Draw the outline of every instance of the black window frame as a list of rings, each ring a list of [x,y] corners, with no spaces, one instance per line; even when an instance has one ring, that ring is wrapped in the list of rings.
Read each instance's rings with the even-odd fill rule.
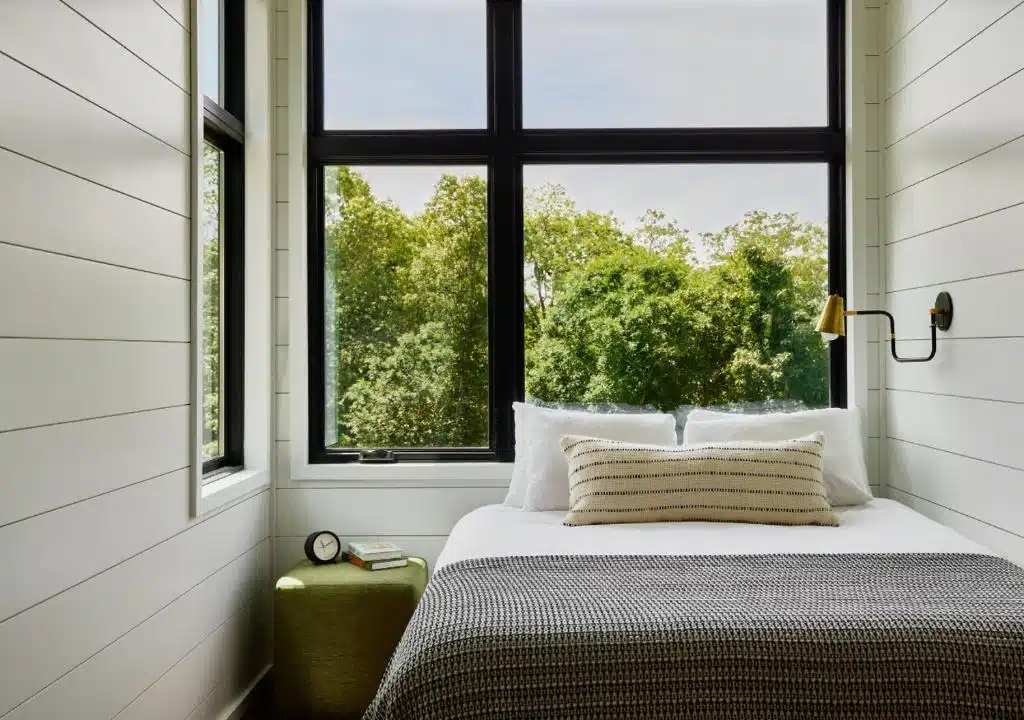
[[[827,3],[827,126],[785,127],[642,129],[524,129],[522,122],[522,0],[486,0],[488,128],[471,130],[331,130],[324,127],[323,0],[307,0],[307,113],[308,411],[308,457],[311,464],[371,461],[411,462],[508,461],[514,460],[513,403],[525,396],[523,236],[524,212],[523,165],[528,164],[725,164],[814,163],[828,166],[828,292],[845,294],[846,276],[845,0],[820,0]],[[324,170],[336,165],[482,165],[488,167],[489,448],[393,449],[381,458],[356,449],[329,449],[325,443]],[[829,368],[830,406],[847,407],[847,354],[845,337],[830,343]]]
[[[244,458],[244,336],[245,314],[245,248],[244,203],[245,155],[244,99],[245,75],[244,0],[222,0],[220,63],[222,105],[203,95],[203,140],[222,152],[221,195],[221,318],[221,372],[223,380],[219,396],[220,427],[223,455],[203,460],[202,468],[205,481],[227,469],[243,467]],[[201,261],[195,277],[201,277]]]

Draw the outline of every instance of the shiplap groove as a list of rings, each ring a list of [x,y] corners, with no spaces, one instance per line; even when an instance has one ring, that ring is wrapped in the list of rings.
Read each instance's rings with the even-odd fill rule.
[[[898,145],[898,144],[940,121],[949,115],[963,108],[992,90],[1011,79],[1017,77],[1020,73],[1024,73],[1024,68],[1023,68],[1004,77],[997,82],[985,88],[973,95],[967,98],[953,107],[937,115],[924,124],[910,132],[892,141],[886,143],[885,149],[889,149]]]
[[[1024,567],[1024,540],[1019,536],[1003,529],[980,521],[961,512],[916,496],[894,487],[889,489],[893,498],[900,501],[928,517],[948,526],[1017,564]]]
[[[60,172],[72,177],[147,205],[185,219],[189,219],[188,214],[171,209],[154,202],[90,178],[7,146],[0,143],[0,151],[4,151],[33,162],[55,171]]]
[[[963,40],[939,58],[898,87],[886,93],[885,100],[894,96],[952,56],[969,43],[973,41],[1004,18],[1004,17],[1024,4],[1023,0],[1012,6],[972,35]],[[944,6],[951,1],[946,0],[928,16],[929,18]],[[887,54],[896,48],[894,47],[887,50]],[[905,40],[909,37],[909,33],[902,39]],[[970,3],[978,0],[969,0]]]
[[[18,308],[17,312],[0,313],[0,336],[8,338],[33,338],[168,342],[189,342],[189,281],[164,277],[0,243],[0,307]]]
[[[156,65],[127,45],[99,23],[73,4],[74,0],[57,0],[110,39],[158,74],[187,94],[191,94],[189,88],[168,75]],[[181,28],[187,37],[188,31]],[[161,12],[167,13],[161,7]]]
[[[976,98],[1003,82],[1010,76],[1024,69],[1024,58],[1020,57],[1018,39],[1024,29],[1024,6],[1018,6],[999,22],[977,37],[944,62],[886,101],[887,147],[919,131],[923,127]]]
[[[190,32],[189,23],[189,15],[186,8],[187,4],[184,2],[177,3],[179,6],[180,15],[176,15],[163,3],[158,0],[152,0],[165,14],[182,28],[186,32]]]
[[[954,221],[931,228],[927,230],[911,234],[891,240],[886,244],[890,245],[904,241],[921,237],[977,220],[1009,210],[1024,206],[1024,201],[1003,206]]]
[[[0,49],[0,55],[44,79],[93,107],[102,111],[106,114],[178,153],[184,157],[189,157],[190,153],[117,113],[113,110],[105,106],[49,75]]]
[[[191,139],[187,108],[187,94],[176,84],[171,82],[61,0],[34,0],[30,3],[0,5],[0,46],[5,54],[78,96],[110,112],[142,131],[186,154],[189,154]],[[123,86],[131,86],[135,92],[123,93]]]
[[[121,712],[179,662],[233,617],[256,602],[260,593],[268,590],[271,560],[270,542],[268,537],[255,547],[246,551],[168,605],[145,620],[10,713],[8,720],[40,720],[59,716],[61,708],[74,705],[82,717],[112,717]],[[98,694],[85,692],[89,686],[107,681],[116,671],[119,680],[106,693]],[[130,661],[127,668],[120,668],[126,660]]]
[[[999,526],[985,521],[981,519],[953,508],[948,507],[931,499],[920,496],[891,485],[891,489],[901,493],[929,503],[966,518],[1004,533],[1024,540],[1024,535],[1018,534]]]
[[[188,155],[119,118],[116,114],[58,85],[36,70],[0,53],[0,82],[5,88],[7,103],[19,109],[19,113],[0,115],[0,146],[18,151],[22,154],[67,169],[76,174],[93,176],[99,183],[121,188],[126,194],[135,195],[184,216],[190,213],[189,180],[192,165]],[[82,143],[83,136],[91,140]]]
[[[0,404],[0,430],[16,430],[63,422],[189,404],[189,345],[185,343],[113,342],[82,342],[70,340],[45,340],[33,338],[26,340],[0,339],[0,376],[20,379],[8,389],[4,403]]]
[[[17,519],[0,522],[0,530],[12,525],[35,519],[48,514],[62,510],[124,490],[132,488],[164,476],[188,470],[190,466],[186,465],[155,476],[145,478],[74,500],[26,515],[20,515]]]
[[[982,158],[990,154],[1006,147],[1024,138],[1024,133],[1018,135],[1008,139],[981,152],[912,182],[892,191],[891,193],[887,193],[886,197],[892,197],[909,190],[921,184],[955,170],[971,162]]]
[[[887,296],[910,291],[932,288],[936,288],[958,282],[965,282],[996,278],[1008,275],[1012,275],[1024,271],[1024,268],[1014,268],[1008,270],[952,279],[943,280],[929,283],[890,290],[886,292]],[[960,339],[966,339],[965,338],[948,338],[953,340]]]
[[[176,531],[172,531],[169,535],[161,534],[159,539],[111,563],[104,565],[83,578],[70,582],[65,579],[59,590],[38,598],[16,611],[0,617],[0,625],[21,615],[75,588],[91,581],[122,565],[131,561],[189,532],[198,525],[206,522],[236,506],[232,505],[203,517],[196,522]],[[100,499],[120,492],[131,491],[143,485],[169,479],[177,480],[179,485],[188,491],[188,480],[181,471],[156,477],[104,495]],[[9,593],[2,598],[4,603],[11,605],[23,599]],[[23,554],[25,564],[34,562],[35,556],[29,549]],[[173,510],[178,510],[187,505],[187,496],[182,502],[168,506]],[[4,530],[18,527],[18,522],[4,526]],[[19,595],[27,595],[26,590],[21,590]],[[0,615],[5,611],[4,606],[0,606]],[[43,513],[40,517],[44,517],[51,513]],[[61,557],[61,561],[67,561],[67,557]],[[33,576],[34,583],[39,581]],[[14,580],[21,579],[16,576]],[[264,490],[259,493],[268,492]]]
[[[0,435],[9,434],[46,428],[71,425],[98,420],[136,415],[155,411],[189,407],[189,403],[184,403],[143,409],[99,415],[84,418],[46,423],[21,427],[6,429],[0,429]]]
[[[190,277],[170,274],[112,262],[58,251],[15,242],[9,239],[0,239],[0,246],[6,246],[38,252],[63,258],[102,265],[108,267],[137,272],[164,278],[189,281]]]
[[[923,23],[950,0],[940,0],[931,10],[913,23],[910,27],[905,29],[892,43],[887,45],[886,52],[887,52],[900,43],[913,32]],[[888,8],[893,8],[892,12],[896,12],[901,9],[899,6],[903,0],[893,0],[893,2],[886,1]]]
[[[1018,467],[971,455],[958,452],[944,448],[940,448],[925,443],[917,442],[901,437],[891,435],[886,439],[918,447],[977,462],[1012,471],[1024,472],[1024,467]]]
[[[0,624],[0,659],[5,670],[0,676],[0,717],[4,717],[161,611],[266,540],[269,530],[269,490],[245,502],[203,518],[145,552],[123,562]],[[25,648],[35,648],[33,662],[24,663]],[[61,637],[61,642],[53,643],[42,638]]]

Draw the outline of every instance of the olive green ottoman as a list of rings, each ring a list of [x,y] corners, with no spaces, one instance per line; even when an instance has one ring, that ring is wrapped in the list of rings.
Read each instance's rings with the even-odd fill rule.
[[[275,597],[275,647],[274,680],[276,706],[280,717],[337,718],[359,718],[374,696],[392,653],[398,643],[427,583],[428,574],[426,561],[411,557],[406,567],[375,571],[364,570],[348,562],[316,566],[305,559],[277,581]]]

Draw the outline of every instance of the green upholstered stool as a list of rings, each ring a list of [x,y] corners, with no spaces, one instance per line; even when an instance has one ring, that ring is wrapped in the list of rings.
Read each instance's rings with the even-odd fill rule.
[[[374,696],[392,653],[398,643],[427,583],[428,574],[426,561],[410,557],[408,566],[369,572],[347,562],[316,567],[305,559],[277,581],[275,597],[275,657],[274,672],[275,700],[280,717],[359,718]]]

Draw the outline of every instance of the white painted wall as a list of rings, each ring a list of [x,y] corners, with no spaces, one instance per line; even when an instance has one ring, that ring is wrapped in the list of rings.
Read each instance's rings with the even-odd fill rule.
[[[68,718],[217,718],[225,716],[269,661],[269,610],[272,567],[271,493],[267,490],[195,520],[190,513],[189,321],[191,112],[190,3],[184,0],[34,0],[0,3],[0,269],[0,611],[0,717],[9,720]]]
[[[914,339],[900,344],[908,355],[927,348],[927,309],[940,289],[952,292],[956,317],[950,333],[941,334],[937,358],[927,365],[889,365],[886,372],[886,463],[891,496],[1024,564],[1024,445],[1019,440],[1024,421],[1024,387],[1019,376],[1024,358],[1024,324],[1016,302],[1024,283],[1024,85],[1024,4],[1018,0],[890,0],[885,12],[886,42],[884,81],[885,194],[884,249],[886,304],[897,317],[899,335]]]
[[[301,157],[304,146],[303,71],[304,3],[300,0],[277,0],[274,49],[274,124],[277,179],[275,210],[276,262],[275,363],[277,421],[276,434],[277,515],[275,524],[276,570],[280,572],[302,557],[302,541],[311,530],[329,527],[348,539],[359,537],[383,537],[395,540],[409,551],[435,561],[453,524],[471,508],[502,501],[509,481],[492,472],[431,473],[432,479],[402,477],[392,472],[386,481],[369,476],[338,479],[342,473],[319,466],[296,475],[292,455],[303,451],[298,432],[305,407],[303,389],[295,381],[297,364],[305,363],[304,332],[304,199],[302,187],[305,169]],[[882,0],[851,0],[849,81],[851,224],[850,230],[851,278],[849,294],[871,307],[881,306],[879,279],[880,146],[878,129],[881,71]],[[852,338],[853,353],[860,371],[856,381],[851,381],[851,399],[865,410],[865,445],[870,476],[878,493],[881,476],[879,465],[882,425],[878,330],[864,331]]]

